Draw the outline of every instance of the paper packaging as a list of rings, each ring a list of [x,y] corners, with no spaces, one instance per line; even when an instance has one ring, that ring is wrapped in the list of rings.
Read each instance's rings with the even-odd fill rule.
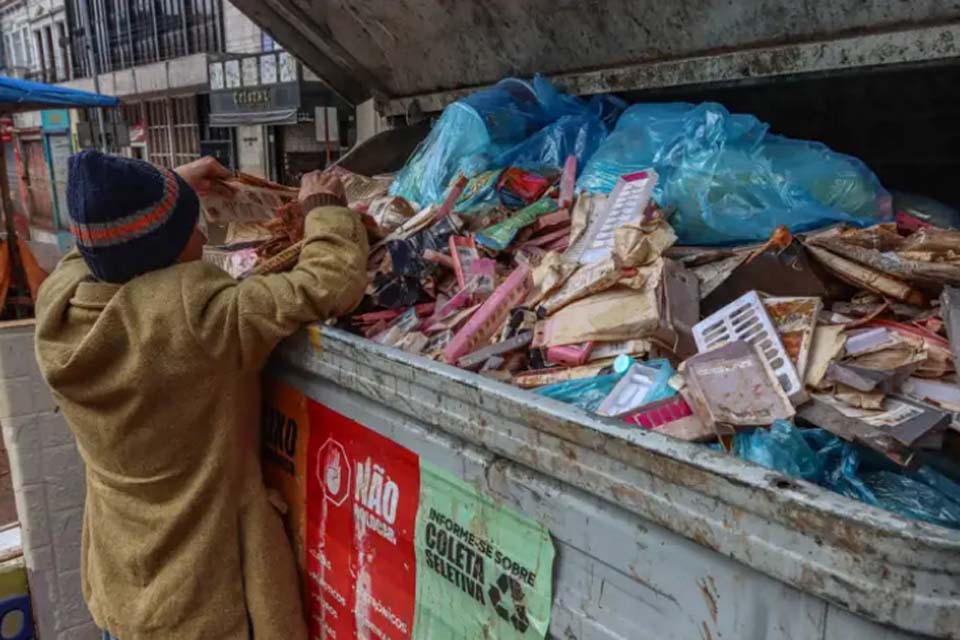
[[[949,341],[951,350],[956,366],[960,367],[960,289],[953,287],[945,286],[940,298],[940,305],[942,318],[945,325],[946,331]]]
[[[902,281],[892,278],[881,272],[873,270],[846,259],[819,247],[807,245],[807,250],[819,261],[839,278],[855,286],[914,305],[925,305],[926,299],[925,295]]]
[[[570,276],[558,290],[548,296],[540,305],[540,313],[545,316],[552,315],[565,306],[590,295],[610,288],[621,278],[621,270],[612,258],[604,261],[581,267]]]
[[[797,417],[800,422],[812,426],[822,428],[845,440],[862,444],[884,455],[898,464],[906,467],[912,463],[914,454],[909,447],[923,445],[939,448],[937,433],[941,436],[950,421],[950,415],[903,398],[888,397],[884,402],[882,410],[876,411],[853,408],[826,394],[814,394],[808,403],[799,408]]]
[[[790,419],[794,414],[794,409],[776,378],[774,371],[756,348],[745,341],[737,340],[711,351],[695,355],[681,364],[681,372],[686,382],[693,411],[706,426],[725,424],[733,426],[766,426],[779,419]]]
[[[657,290],[660,314],[657,328],[649,337],[680,360],[697,353],[696,345],[693,337],[693,328],[700,319],[699,290],[699,280],[675,260],[663,259],[663,274]]]
[[[567,345],[551,347],[547,349],[546,356],[547,361],[553,364],[569,366],[580,366],[589,361],[594,342],[587,342],[579,345]]]
[[[486,344],[502,325],[513,307],[521,303],[530,291],[530,267],[521,264],[496,290],[457,333],[444,352],[445,361],[452,364],[457,362],[461,357]]]
[[[479,255],[474,241],[472,237],[468,237],[452,235],[449,238],[449,251],[458,284],[461,289],[466,286],[471,266],[474,260],[479,259]]]
[[[815,388],[819,387],[831,363],[842,355],[845,347],[846,339],[841,324],[832,326],[818,326],[814,334],[805,380],[807,386]]]
[[[591,341],[617,341],[646,336],[655,331],[659,324],[659,314],[657,292],[652,288],[637,290],[618,286],[573,303],[556,312],[552,317],[537,324],[533,345],[538,347],[575,344]]]
[[[272,219],[280,207],[297,198],[299,190],[272,182],[247,174],[240,174],[223,182],[231,188],[232,192],[231,196],[223,196],[213,192],[203,197],[201,202],[209,222],[217,224],[223,224],[231,222],[249,222],[264,221]]]
[[[804,379],[818,316],[823,304],[819,298],[807,297],[763,297],[762,302],[779,335],[787,353],[794,365],[800,380]]]
[[[485,299],[494,292],[496,285],[496,268],[497,264],[495,260],[487,259],[475,259],[470,264],[467,277],[468,282],[473,282],[475,292],[474,299],[478,302]]]
[[[511,383],[515,386],[525,389],[531,389],[556,383],[594,377],[600,374],[604,369],[612,364],[613,360],[600,361],[579,367],[564,368],[560,367],[542,370],[536,370],[519,373],[512,378]]]
[[[566,208],[572,205],[574,200],[574,194],[577,170],[577,155],[569,155],[565,161],[560,181],[560,192],[559,203],[561,208]]]
[[[717,434],[713,429],[705,426],[693,412],[688,403],[681,395],[649,403],[635,412],[623,417],[624,422],[686,441],[706,441],[714,439]]]
[[[522,348],[528,345],[532,338],[532,331],[524,331],[509,339],[482,348],[460,358],[457,362],[457,366],[464,369],[472,369],[480,366],[493,357],[500,356]]]
[[[533,307],[563,284],[578,267],[571,263],[564,261],[559,253],[551,252],[545,255],[537,266],[533,269],[532,276],[533,285],[532,290],[525,303],[526,306]]]
[[[610,258],[613,254],[615,233],[618,228],[631,224],[639,224],[642,220],[658,178],[656,171],[649,169],[620,177],[609,197],[605,206],[591,217],[583,234],[576,242],[572,241],[568,252],[569,259],[585,264],[590,264]]]
[[[640,339],[635,340],[625,340],[610,342],[599,342],[593,343],[593,347],[588,356],[588,362],[615,357],[622,354],[627,355],[638,355],[650,353],[652,346],[650,340]]]
[[[618,285],[568,305],[540,323],[533,342],[536,347],[575,344],[589,341],[610,342],[647,338],[681,358],[696,352],[692,336],[692,326],[698,319],[699,310],[696,277],[672,260],[659,259],[651,265],[639,268],[636,279],[644,284],[639,289]],[[577,277],[576,272],[567,283]],[[583,269],[592,269],[594,264]]]

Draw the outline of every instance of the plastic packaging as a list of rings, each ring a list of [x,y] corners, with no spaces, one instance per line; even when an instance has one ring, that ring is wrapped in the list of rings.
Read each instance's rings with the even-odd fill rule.
[[[596,114],[564,116],[545,127],[522,142],[497,156],[493,161],[493,167],[518,167],[530,170],[561,169],[569,155],[577,158],[579,167],[583,167],[586,162],[597,150],[608,134],[607,128]]]
[[[893,219],[890,197],[873,174],[860,160],[834,152],[818,142],[794,140],[768,133],[768,126],[750,114],[731,114],[720,104],[654,103],[631,105],[588,163],[578,183],[578,190],[609,194],[619,176],[652,167],[661,175],[654,197],[661,206],[677,209],[671,221],[682,244],[716,245],[737,242],[766,240],[779,225],[786,225],[793,231],[807,230],[833,222],[845,222],[862,226]]]
[[[591,412],[595,412],[605,398],[621,379],[629,368],[628,367],[620,372],[561,382],[534,389],[536,394],[570,404]]]
[[[541,76],[532,80],[506,79],[489,88],[476,92],[446,108],[428,136],[413,153],[390,187],[390,194],[402,196],[423,206],[441,202],[451,181],[460,173],[471,179],[487,169],[503,168],[494,160],[511,158],[529,163],[549,161],[554,154],[565,154],[572,148],[592,151],[604,122],[616,119],[621,104],[606,97],[587,102],[561,93]],[[526,145],[518,146],[543,128],[566,117],[570,118]],[[567,155],[560,155],[556,167],[560,168]]]
[[[676,395],[676,390],[669,385],[669,380],[676,373],[667,359],[656,359],[640,363],[632,363],[623,377],[607,396],[597,409],[598,414],[606,416],[618,416],[637,411],[646,404]],[[624,358],[632,360],[627,356],[622,355],[617,358],[615,366]]]
[[[902,516],[921,520],[947,527],[960,529],[960,484],[929,465],[922,465],[915,471],[905,471],[882,457],[860,446],[848,443],[821,429],[799,429],[789,422],[777,421],[770,428],[738,433],[733,440],[733,452],[740,457],[791,476],[811,481],[849,497],[887,510]]]
[[[736,434],[733,440],[733,453],[742,458],[793,477],[800,478],[813,482],[819,482],[823,475],[823,465],[816,452],[803,437],[802,431],[789,422],[778,420],[768,429],[759,428],[751,432],[743,432]]]
[[[476,241],[485,246],[497,250],[504,250],[513,240],[519,230],[533,223],[539,216],[547,214],[557,210],[557,202],[549,198],[544,198],[521,210],[505,220],[479,232],[475,235]]]
[[[555,178],[533,171],[529,171],[515,167],[510,167],[502,172],[496,187],[501,203],[510,209],[518,209],[528,206],[541,198],[550,187]]]

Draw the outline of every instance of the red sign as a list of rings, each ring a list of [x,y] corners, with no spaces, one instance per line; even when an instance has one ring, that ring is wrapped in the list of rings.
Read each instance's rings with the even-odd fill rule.
[[[365,637],[399,639],[412,637],[416,594],[415,524],[420,493],[420,469],[417,455],[369,429],[319,404],[310,402],[308,406],[310,424],[322,426],[323,437],[311,438],[307,456],[307,482],[318,482],[323,491],[307,491],[307,565],[312,637],[341,638]]]

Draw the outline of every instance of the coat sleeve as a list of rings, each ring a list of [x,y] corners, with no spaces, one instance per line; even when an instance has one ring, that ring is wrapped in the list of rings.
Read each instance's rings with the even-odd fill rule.
[[[305,225],[305,241],[297,265],[288,273],[254,276],[238,282],[226,275],[198,277],[185,273],[181,288],[188,325],[200,347],[216,361],[243,369],[259,369],[279,342],[305,324],[342,315],[352,310],[361,300],[366,286],[367,236],[358,214],[342,207],[321,207],[309,212]]]

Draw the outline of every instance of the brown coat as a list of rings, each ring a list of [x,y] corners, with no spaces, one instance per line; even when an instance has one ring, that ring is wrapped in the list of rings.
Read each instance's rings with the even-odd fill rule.
[[[82,557],[84,594],[96,623],[122,640],[247,640],[251,629],[257,640],[299,640],[307,638],[292,551],[262,481],[257,447],[260,410],[260,369],[277,343],[306,323],[346,313],[358,303],[365,286],[367,240],[357,214],[337,206],[312,210],[306,222],[306,242],[297,267],[288,274],[253,277],[239,283],[214,266],[198,262],[185,263],[141,276],[122,286],[93,281],[77,253],[67,256],[42,286],[37,306],[37,355],[41,369],[75,435],[86,466],[87,490]]]

